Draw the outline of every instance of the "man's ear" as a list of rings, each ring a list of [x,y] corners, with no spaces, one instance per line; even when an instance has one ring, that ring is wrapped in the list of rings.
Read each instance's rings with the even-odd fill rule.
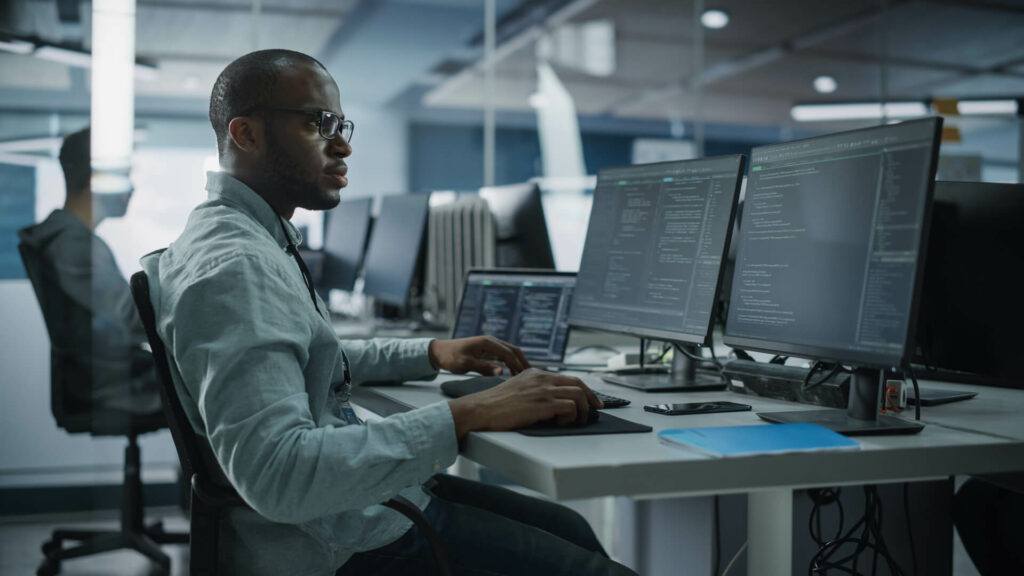
[[[228,126],[228,131],[231,142],[236,148],[245,153],[251,153],[258,152],[263,146],[263,125],[258,117],[248,116],[250,117],[236,117],[231,119]]]

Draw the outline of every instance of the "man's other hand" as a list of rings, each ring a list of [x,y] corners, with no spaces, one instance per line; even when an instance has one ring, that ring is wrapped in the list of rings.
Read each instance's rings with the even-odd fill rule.
[[[490,336],[477,336],[452,340],[435,340],[430,343],[428,350],[430,361],[435,369],[444,369],[456,374],[463,374],[472,371],[485,375],[501,375],[503,363],[513,376],[531,367],[519,347]]]
[[[603,408],[603,404],[580,379],[530,368],[522,373],[492,388],[449,401],[455,424],[457,437],[461,438],[471,430],[510,430],[529,425],[542,420],[554,419],[558,425],[583,424],[587,422],[589,410]]]

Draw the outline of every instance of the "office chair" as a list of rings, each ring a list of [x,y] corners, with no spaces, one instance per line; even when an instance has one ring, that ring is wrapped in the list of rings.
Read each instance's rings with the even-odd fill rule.
[[[91,407],[80,399],[87,397],[92,384],[93,370],[125,361],[93,356],[93,350],[79,350],[60,327],[77,322],[91,330],[91,313],[63,292],[57,281],[56,269],[34,248],[24,241],[19,244],[19,251],[43,314],[51,344],[51,411],[58,425],[70,433],[88,433],[93,436],[126,436],[123,488],[121,498],[120,530],[88,530],[57,528],[42,546],[44,558],[37,571],[38,576],[47,576],[59,573],[64,560],[126,548],[140,552],[158,565],[158,569],[168,575],[170,571],[170,559],[157,544],[187,543],[187,534],[164,532],[161,522],[145,525],[140,472],[140,453],[137,441],[139,435],[166,427],[166,420],[160,412],[138,415],[119,410]],[[80,541],[78,546],[63,548],[64,541]]]
[[[146,273],[140,270],[132,276],[130,281],[132,294],[144,325],[156,362],[164,409],[184,473],[191,478],[192,494],[191,507],[190,574],[194,576],[212,576],[219,573],[219,560],[218,541],[220,521],[229,507],[248,506],[232,487],[220,468],[208,442],[197,435],[190,424],[173,383],[166,349],[156,330],[156,320]],[[447,559],[439,537],[422,511],[404,497],[397,496],[382,504],[408,517],[425,536],[430,543],[439,574],[443,576],[450,575]]]

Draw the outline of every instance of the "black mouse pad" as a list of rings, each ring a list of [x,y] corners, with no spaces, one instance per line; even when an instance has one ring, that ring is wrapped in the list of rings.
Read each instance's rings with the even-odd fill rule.
[[[561,436],[603,434],[637,433],[652,432],[652,427],[640,424],[610,415],[605,412],[600,412],[600,416],[597,422],[584,426],[572,426],[558,427],[547,424],[536,424],[516,430],[523,435],[532,436]]]
[[[635,423],[615,416],[610,415],[606,412],[600,412],[600,416],[597,422],[584,426],[571,426],[559,427],[546,423],[540,423],[516,430],[520,433],[529,436],[558,436],[652,432],[652,427]],[[487,377],[482,376],[459,380],[450,380],[441,384],[441,391],[449,397],[459,397],[488,389],[497,385],[504,381],[508,377]]]

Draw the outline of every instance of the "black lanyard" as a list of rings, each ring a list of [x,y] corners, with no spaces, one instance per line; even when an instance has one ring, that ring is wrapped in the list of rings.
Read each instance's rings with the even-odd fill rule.
[[[286,251],[295,259],[299,267],[310,296],[312,302],[317,312],[323,317],[323,313],[319,309],[315,292],[313,280],[312,276],[307,266],[296,247],[292,242],[283,221],[279,216],[279,220],[284,234],[287,241]]]

